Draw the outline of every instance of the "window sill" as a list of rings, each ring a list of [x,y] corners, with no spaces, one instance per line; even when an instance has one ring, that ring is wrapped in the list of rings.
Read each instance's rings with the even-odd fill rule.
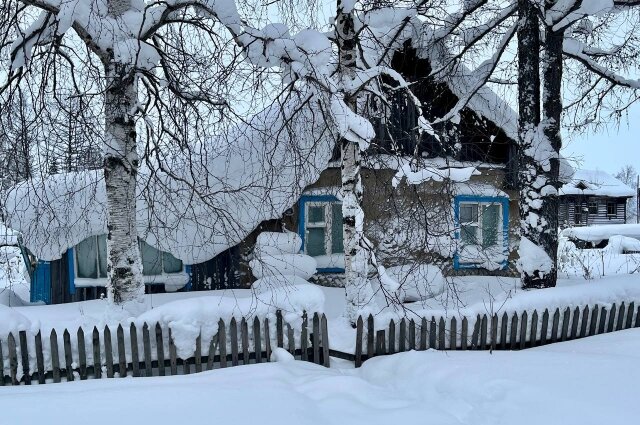
[[[150,276],[143,276],[143,278],[145,285],[164,284],[166,289],[168,292],[177,290],[185,286],[189,281],[189,275],[183,271],[178,273],[165,274]],[[75,288],[94,287],[105,287],[107,284],[107,278],[83,278],[75,277],[74,282]]]

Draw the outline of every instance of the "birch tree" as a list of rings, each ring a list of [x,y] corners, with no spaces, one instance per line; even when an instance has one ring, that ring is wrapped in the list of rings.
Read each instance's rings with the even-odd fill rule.
[[[363,313],[366,306],[374,302],[373,292],[368,277],[369,254],[362,246],[364,235],[364,213],[361,206],[362,202],[363,190],[360,172],[361,164],[360,146],[357,140],[351,140],[346,138],[341,141],[341,163],[343,231],[345,271],[345,286],[347,306],[346,316],[354,323],[358,315]],[[338,47],[338,75],[343,81],[342,87],[352,86],[356,76],[356,66],[357,50],[354,14],[354,5],[352,1],[337,0],[335,24],[335,35]],[[357,101],[348,91],[345,95],[345,102],[352,111],[356,113]]]

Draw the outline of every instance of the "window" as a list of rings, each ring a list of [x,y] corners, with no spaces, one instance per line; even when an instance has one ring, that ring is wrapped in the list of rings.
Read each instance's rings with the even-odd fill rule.
[[[588,205],[588,210],[589,214],[593,215],[597,215],[598,213],[598,202],[596,201],[590,201]]]
[[[335,202],[308,202],[304,204],[306,209],[305,214],[306,219],[305,228],[305,252],[311,256],[321,256],[344,252],[343,243],[342,212],[342,204]]]
[[[459,209],[460,237],[464,245],[479,245],[485,248],[492,247],[498,245],[499,237],[499,230],[501,218],[502,204],[482,203],[461,203]]]
[[[578,225],[582,223],[583,214],[582,208],[582,204],[578,202],[574,202],[574,224]]]
[[[90,278],[94,279],[107,277],[107,256],[106,235],[99,235],[90,237],[81,242],[75,247],[76,269],[76,275],[80,278]],[[143,268],[143,274],[148,276],[157,275],[164,273],[177,273],[182,271],[183,266],[182,262],[169,253],[159,251],[140,239],[140,250],[142,258]]]
[[[94,236],[85,239],[76,246],[75,253],[77,268],[77,276],[81,278],[107,278],[107,263],[106,240],[106,235]]]
[[[607,202],[607,215],[612,216],[618,215],[617,214],[617,204],[614,202]]]
[[[140,239],[140,250],[142,258],[143,268],[143,275],[149,276],[158,275],[165,273],[177,273],[182,271],[182,262],[169,253],[160,251],[148,244],[144,241]]]
[[[302,250],[306,254],[315,258],[317,262],[317,270],[321,273],[339,273],[344,271],[343,221],[341,203],[334,195],[303,195],[299,201],[299,211],[298,232],[303,242]]]

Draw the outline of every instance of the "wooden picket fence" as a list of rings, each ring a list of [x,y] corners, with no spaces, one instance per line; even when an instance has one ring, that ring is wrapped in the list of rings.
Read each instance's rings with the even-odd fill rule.
[[[356,329],[356,353],[352,355],[331,350],[331,355],[354,361],[357,368],[364,360],[377,356],[412,350],[518,350],[636,327],[640,327],[640,306],[636,309],[633,301],[627,307],[623,301],[618,308],[614,303],[610,309],[597,306],[572,309],[568,307],[562,311],[558,308],[551,314],[546,308],[541,316],[535,309],[530,316],[527,311],[511,314],[478,315],[475,319],[434,317],[415,320],[400,319],[399,324],[392,320],[381,329],[376,325],[374,317],[370,315],[365,321],[362,317],[358,317]]]
[[[90,335],[86,336],[83,328],[78,328],[74,342],[68,330],[64,329],[62,347],[59,347],[58,333],[54,328],[49,337],[49,351],[43,350],[43,339],[40,331],[33,338],[32,344],[26,331],[20,331],[17,337],[11,333],[0,341],[0,385],[41,384],[53,382],[133,376],[134,377],[176,375],[261,362],[271,360],[272,344],[286,349],[296,358],[329,367],[329,348],[327,322],[326,316],[315,313],[309,323],[307,313],[303,314],[301,328],[297,330],[283,320],[282,314],[279,310],[276,314],[275,333],[274,337],[268,318],[248,320],[232,318],[227,325],[221,318],[216,332],[209,341],[203,341],[201,332],[196,339],[193,355],[187,358],[180,358],[170,329],[157,324],[150,326],[145,323],[142,327],[142,339],[139,338],[139,327],[132,323],[128,328],[128,336],[120,323],[116,330],[116,346],[113,346],[111,329],[107,326],[101,331],[95,327]],[[90,338],[90,356],[87,355],[87,338]],[[208,349],[203,355],[203,342],[207,345]]]
[[[362,316],[357,321],[355,355],[330,349],[326,316],[315,313],[310,320],[304,313],[299,330],[285,322],[279,310],[273,328],[268,318],[248,320],[232,318],[228,324],[219,320],[216,334],[204,341],[202,331],[196,338],[194,352],[185,358],[180,357],[170,329],[157,324],[151,326],[144,324],[139,338],[139,327],[132,323],[127,332],[121,324],[115,329],[115,346],[108,325],[101,331],[95,327],[88,337],[80,327],[74,337],[65,328],[60,346],[57,330],[52,330],[45,351],[41,332],[31,337],[25,330],[0,339],[0,385],[16,385],[131,376],[135,377],[176,375],[261,362],[270,360],[273,345],[284,348],[296,358],[329,367],[331,356],[352,360],[357,368],[368,358],[412,350],[519,350],[562,341],[566,341],[640,326],[640,307],[631,302],[627,306],[624,302],[609,308],[598,306],[557,309],[551,314],[547,308],[540,316],[536,310],[529,312],[478,315],[474,318],[440,317],[392,320],[381,327],[371,315],[365,321]]]

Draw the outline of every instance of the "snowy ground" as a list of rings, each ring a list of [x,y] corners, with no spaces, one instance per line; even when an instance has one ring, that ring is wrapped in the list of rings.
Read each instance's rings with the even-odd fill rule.
[[[368,360],[361,369],[323,367],[299,361],[244,366],[186,376],[88,381],[28,387],[0,387],[1,422],[13,425],[32,424],[99,425],[152,423],[158,425],[217,423],[279,425],[292,423],[313,425],[350,424],[511,424],[526,425],[632,423],[640,414],[635,385],[640,379],[640,330],[634,329],[518,352],[410,352]]]

